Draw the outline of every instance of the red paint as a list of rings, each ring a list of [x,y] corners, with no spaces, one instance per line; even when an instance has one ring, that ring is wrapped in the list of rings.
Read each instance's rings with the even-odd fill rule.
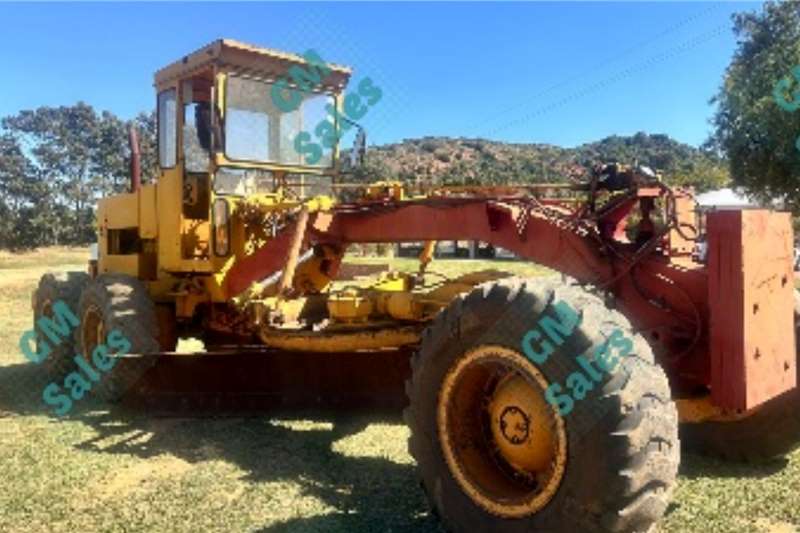
[[[786,361],[794,368],[794,334],[792,313],[791,230],[787,215],[756,210],[709,214],[710,267],[672,263],[664,250],[655,249],[632,268],[629,262],[636,250],[633,245],[606,240],[605,247],[592,226],[569,226],[587,206],[573,204],[573,214],[557,217],[519,199],[430,199],[392,203],[386,202],[345,206],[311,221],[308,238],[312,242],[344,245],[359,242],[400,242],[438,240],[481,240],[512,251],[520,256],[611,292],[618,308],[651,345],[658,360],[668,372],[675,394],[705,386],[711,388],[715,404],[738,409],[750,408],[794,386],[794,370],[776,371]],[[231,296],[282,268],[293,230],[290,226],[272,241],[233,268],[225,281]],[[598,220],[598,228],[607,224],[613,235],[624,222],[626,213],[639,201],[636,197],[608,212],[609,218]],[[757,300],[764,313],[744,319],[742,314]],[[747,354],[757,346],[762,353],[755,364]],[[778,288],[774,283],[785,274],[790,282]],[[772,280],[762,287],[763,278]]]

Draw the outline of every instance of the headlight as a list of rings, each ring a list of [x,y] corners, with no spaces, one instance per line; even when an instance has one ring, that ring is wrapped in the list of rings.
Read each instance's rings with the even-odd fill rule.
[[[230,216],[228,202],[221,198],[214,201],[212,212],[213,224],[213,246],[215,255],[220,256],[228,256],[230,249]]]

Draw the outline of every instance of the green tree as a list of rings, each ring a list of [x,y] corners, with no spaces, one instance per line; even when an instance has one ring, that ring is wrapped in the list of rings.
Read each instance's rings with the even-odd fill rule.
[[[693,187],[696,192],[700,193],[720,188],[725,186],[730,182],[730,177],[727,166],[722,162],[711,158],[707,160],[693,161],[672,172],[668,173],[665,177],[665,181],[671,186],[688,186]]]
[[[125,126],[128,128],[132,125],[136,127],[140,144],[141,162],[141,170],[143,182],[153,181],[159,176],[160,170],[158,166],[157,141],[157,121],[155,111],[147,113],[141,113],[132,121]],[[130,153],[128,149],[126,152],[126,158],[130,158]]]
[[[34,170],[29,160],[24,154],[19,142],[12,135],[5,134],[0,137],[0,178],[0,198],[7,209],[12,213],[18,212],[26,201],[31,199],[35,184],[32,178]]]
[[[15,247],[14,236],[14,226],[20,211],[30,193],[30,176],[32,169],[17,140],[8,134],[0,136],[0,195],[0,247],[5,248]]]
[[[18,240],[25,245],[76,243],[91,242],[95,237],[93,208],[98,197],[127,189],[127,124],[109,112],[97,113],[90,105],[80,102],[72,106],[42,107],[35,110],[27,110],[1,120],[5,135],[20,147],[19,153],[29,161],[24,173],[27,178],[21,182],[9,179],[7,186],[17,188],[11,195],[16,203],[12,208],[36,231],[38,223],[46,228],[38,228],[41,239],[33,239],[27,230],[19,234]],[[20,192],[20,183],[28,183],[30,190]]]
[[[726,154],[730,167],[730,175],[735,184],[743,186],[749,193],[763,200],[781,198],[796,213],[800,213],[800,152],[795,144],[800,134],[800,113],[785,110],[779,103],[780,98],[792,102],[792,93],[800,89],[800,80],[792,75],[793,68],[800,64],[800,5],[796,2],[767,2],[761,11],[734,14],[734,32],[738,40],[738,46],[718,93],[710,102],[718,104],[713,121],[715,131],[707,145]]]

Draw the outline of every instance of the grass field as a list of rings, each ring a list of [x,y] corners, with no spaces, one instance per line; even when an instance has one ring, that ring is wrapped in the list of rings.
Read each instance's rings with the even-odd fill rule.
[[[109,408],[83,399],[65,420],[51,416],[40,398],[45,382],[40,368],[26,363],[17,345],[22,332],[31,327],[30,295],[41,274],[49,270],[84,270],[84,250],[50,249],[24,255],[0,254],[0,531],[27,532],[50,531],[201,531],[342,532],[439,531],[415,482],[414,465],[405,448],[407,430],[403,424],[360,417],[300,419],[288,412],[269,417],[227,418],[156,418],[121,408]],[[659,527],[660,532],[792,532],[800,522],[800,454],[799,450],[786,459],[758,467],[732,465],[684,454],[675,501]],[[511,262],[436,261],[435,268],[452,273],[478,267],[508,269],[523,275],[542,274],[544,270]],[[412,260],[396,260],[401,268],[414,268]],[[385,262],[382,258],[358,262]]]

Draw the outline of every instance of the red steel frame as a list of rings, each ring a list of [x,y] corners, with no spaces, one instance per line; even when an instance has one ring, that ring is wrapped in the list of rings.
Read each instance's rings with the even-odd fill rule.
[[[664,192],[657,189],[638,189],[594,211],[585,203],[566,209],[563,199],[445,197],[403,201],[387,199],[340,206],[330,213],[312,214],[304,245],[441,240],[480,240],[512,251],[519,256],[609,291],[615,298],[617,308],[627,316],[635,329],[646,337],[670,378],[676,397],[688,397],[711,391],[714,405],[733,410],[748,410],[795,386],[795,356],[792,312],[793,284],[791,253],[792,232],[788,215],[763,211],[711,213],[708,217],[710,252],[709,267],[667,255],[686,248],[685,243],[672,246],[664,235],[657,246],[642,250],[621,238],[627,218],[637,205]],[[225,284],[231,296],[282,268],[295,226],[289,225],[273,240],[230,270]],[[760,265],[756,254],[769,251],[770,263]],[[758,299],[762,313],[744,313]],[[758,251],[748,251],[758,240]],[[757,235],[759,228],[770,229]],[[673,230],[671,238],[680,241]]]

